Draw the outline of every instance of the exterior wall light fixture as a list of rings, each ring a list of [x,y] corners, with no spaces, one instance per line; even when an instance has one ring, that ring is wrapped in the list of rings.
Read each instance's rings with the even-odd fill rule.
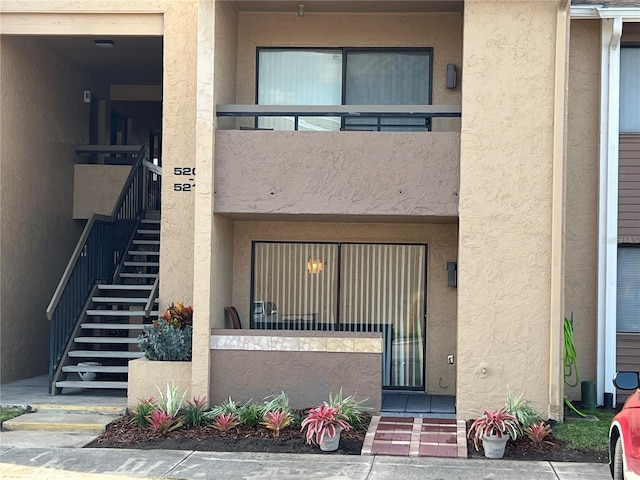
[[[305,11],[305,4],[298,4],[298,12],[297,10],[298,17],[304,17]]]

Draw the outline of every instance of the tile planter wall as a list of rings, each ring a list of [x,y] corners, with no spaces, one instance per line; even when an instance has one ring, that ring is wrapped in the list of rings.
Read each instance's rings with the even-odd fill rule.
[[[211,404],[220,403],[230,396],[241,403],[250,400],[258,401],[268,395],[284,391],[289,395],[292,408],[305,408],[313,406],[327,399],[330,392],[336,395],[342,387],[344,396],[354,394],[360,399],[368,398],[367,404],[376,412],[380,410],[382,386],[382,335],[377,333],[327,332],[321,331],[213,330],[210,339],[211,367]]]

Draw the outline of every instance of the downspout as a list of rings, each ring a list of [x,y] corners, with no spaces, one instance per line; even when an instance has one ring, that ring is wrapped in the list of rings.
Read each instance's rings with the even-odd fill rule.
[[[563,417],[563,408],[564,389],[563,374],[564,296],[564,265],[565,233],[566,189],[566,150],[568,71],[569,15],[568,1],[564,0],[559,3],[556,21],[555,63],[554,70],[555,81],[554,90],[553,141],[552,190],[551,277],[550,320],[550,338],[548,416],[561,421]]]
[[[615,402],[615,391],[611,381],[616,369],[616,313],[617,267],[618,177],[619,134],[619,91],[620,41],[622,33],[622,18],[602,19],[601,54],[601,86],[599,195],[598,273],[598,331],[597,398],[598,404],[604,404],[604,393],[613,393]]]

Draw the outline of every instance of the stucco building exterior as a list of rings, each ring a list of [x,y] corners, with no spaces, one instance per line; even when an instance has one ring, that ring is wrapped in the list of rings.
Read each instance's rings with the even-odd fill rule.
[[[78,145],[149,145],[149,163],[162,164],[158,249],[155,258],[159,310],[176,301],[194,305],[194,330],[190,394],[227,398],[218,380],[226,369],[247,383],[267,358],[295,372],[310,349],[332,359],[330,388],[341,383],[341,364],[383,379],[375,388],[406,389],[454,397],[459,419],[502,404],[508,388],[521,393],[546,417],[561,418],[564,397],[579,398],[579,388],[565,388],[563,358],[564,318],[572,316],[580,379],[596,381],[599,401],[614,390],[610,379],[617,368],[640,364],[640,320],[631,313],[639,301],[640,278],[634,277],[640,234],[640,1],[598,2],[557,0],[363,1],[277,1],[85,0],[3,0],[0,7],[1,326],[1,382],[42,374],[50,369],[50,322],[45,312],[74,252],[91,213],[109,214],[132,168],[123,159],[132,149],[77,150]],[[221,354],[235,338],[223,309],[234,304],[249,338],[262,328],[267,340],[246,341]],[[312,331],[274,335],[272,328]]]

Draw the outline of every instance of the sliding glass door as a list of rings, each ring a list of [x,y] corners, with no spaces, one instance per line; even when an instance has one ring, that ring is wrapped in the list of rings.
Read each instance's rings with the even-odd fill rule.
[[[362,332],[382,332],[384,345],[382,382],[384,387],[423,390],[425,382],[425,339],[426,245],[291,243],[254,242],[253,249],[252,294],[251,328],[309,330],[328,330]]]

